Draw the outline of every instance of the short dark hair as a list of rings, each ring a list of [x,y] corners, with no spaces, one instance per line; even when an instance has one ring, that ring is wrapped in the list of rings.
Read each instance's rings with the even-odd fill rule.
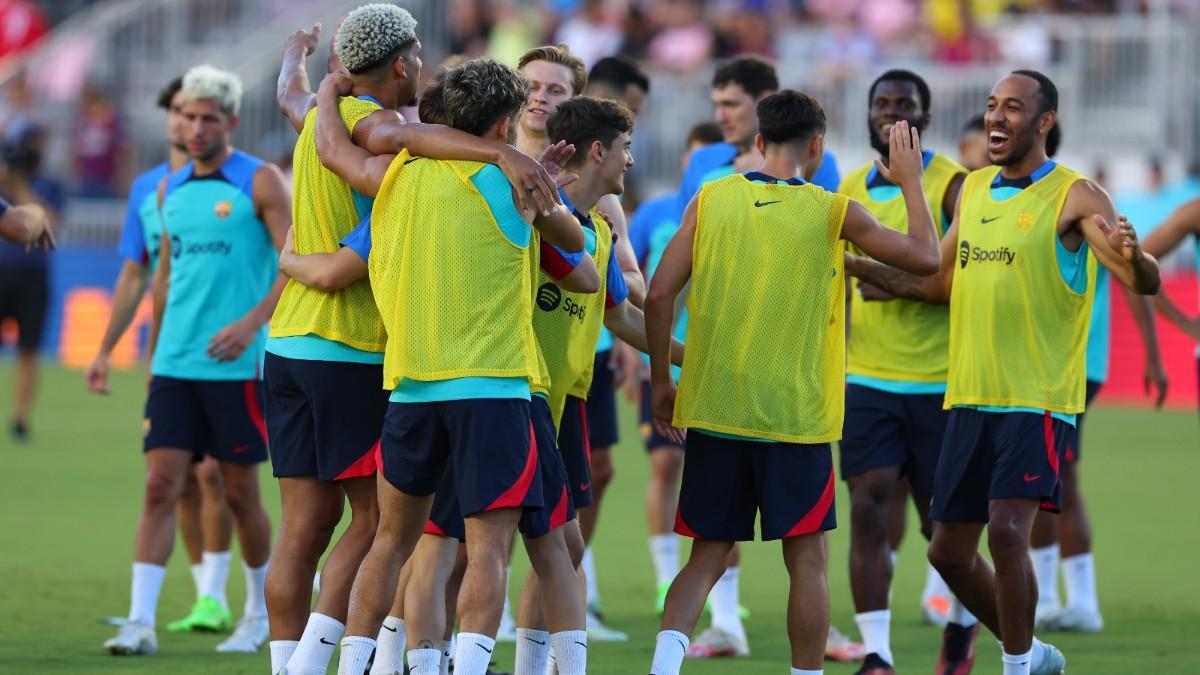
[[[916,88],[923,112],[930,112],[931,98],[931,92],[928,84],[923,78],[910,70],[902,69],[891,69],[878,76],[871,85],[868,92],[868,103],[872,103],[876,87],[883,81],[904,81],[912,83]]]
[[[503,118],[517,114],[525,104],[530,91],[529,79],[517,71],[491,58],[478,58],[466,62],[446,72],[443,83],[443,96],[446,115],[450,126],[475,135],[481,135]]]
[[[605,57],[597,61],[587,75],[588,86],[607,85],[613,88],[618,92],[623,92],[631,85],[638,87],[644,92],[649,93],[650,87],[650,81],[648,77],[633,60],[625,56],[618,55]]]
[[[449,125],[449,121],[445,106],[443,86],[446,70],[435,76],[426,87],[421,96],[418,103],[418,113],[419,121],[423,124],[430,124]]]
[[[823,109],[816,99],[806,94],[793,90],[784,90],[766,97],[757,104],[757,114],[759,122],[759,132],[767,144],[780,144],[805,141],[818,134],[824,134],[826,127],[826,119]]]
[[[1054,157],[1057,153],[1062,141],[1062,133],[1060,124],[1057,120],[1047,135],[1045,148],[1048,157]]]
[[[547,122],[547,133],[551,143],[565,141],[575,146],[576,151],[573,160],[582,160],[594,141],[600,141],[607,149],[620,134],[633,130],[634,118],[628,108],[619,102],[587,96],[578,96],[561,103]]]
[[[752,97],[757,98],[765,92],[774,92],[779,90],[779,81],[774,65],[763,58],[752,56],[740,56],[722,63],[717,67],[712,79],[712,88],[722,88],[730,84],[738,84]]]
[[[1054,83],[1045,75],[1037,71],[1029,69],[1019,69],[1014,71],[1010,74],[1022,75],[1033,79],[1038,82],[1038,101],[1039,105],[1038,114],[1052,111],[1057,112],[1059,99],[1058,95],[1058,91]]]
[[[975,132],[983,132],[985,129],[985,118],[983,114],[979,114],[970,118],[964,125],[960,134],[964,135]]]
[[[156,104],[159,108],[169,111],[171,107],[171,103],[174,97],[182,88],[183,77],[179,76],[170,81],[160,92],[157,98]]]
[[[701,143],[707,145],[718,143],[723,141],[723,134],[718,123],[711,121],[706,121],[694,125],[689,131],[686,138],[685,146],[689,146],[695,143]]]

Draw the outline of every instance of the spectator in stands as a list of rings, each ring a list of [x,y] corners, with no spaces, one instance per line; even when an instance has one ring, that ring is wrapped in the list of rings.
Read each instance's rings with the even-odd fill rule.
[[[692,71],[707,63],[713,53],[715,40],[712,27],[705,21],[704,3],[697,0],[662,0],[657,19],[665,28],[650,41],[647,54],[656,65],[678,71]]]
[[[570,44],[571,50],[590,67],[601,59],[614,54],[622,47],[624,30],[618,14],[608,7],[609,3],[605,0],[584,0],[574,14],[561,25],[555,35],[554,42]]]
[[[27,253],[25,247],[0,242],[0,322],[10,318],[16,321],[18,332],[14,406],[10,422],[11,433],[15,440],[24,441],[28,438],[30,414],[36,388],[38,359],[49,296],[47,251],[37,250]],[[50,222],[56,222],[64,202],[62,187],[58,182],[40,174],[42,133],[38,127],[29,127],[20,137],[0,147],[0,197],[15,204],[37,203],[47,212]]]
[[[120,191],[126,152],[126,143],[122,126],[115,108],[102,89],[94,84],[89,84],[84,87],[80,109],[73,129],[71,146],[74,158],[78,196],[90,198],[115,198]]]

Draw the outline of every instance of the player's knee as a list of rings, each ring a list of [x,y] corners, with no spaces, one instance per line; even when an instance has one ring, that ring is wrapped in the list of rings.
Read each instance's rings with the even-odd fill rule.
[[[887,503],[875,500],[867,491],[852,493],[851,506],[852,535],[855,539],[866,540],[877,540],[886,538],[887,532]]]
[[[225,492],[224,483],[218,467],[209,467],[202,464],[196,471],[196,480],[198,487],[205,496],[209,498],[222,498]]]
[[[973,561],[973,554],[967,551],[938,540],[934,538],[929,547],[927,553],[928,560],[943,577],[953,576],[969,569]]]
[[[173,509],[179,500],[183,490],[183,481],[180,477],[159,471],[152,471],[147,474],[145,485],[145,509],[150,510],[160,510],[169,511]]]
[[[1029,545],[1029,533],[1028,528],[1021,527],[1016,520],[1008,518],[998,518],[993,516],[988,525],[988,545],[994,559],[998,557],[1018,553],[1024,554],[1027,550]]]
[[[225,488],[225,500],[230,510],[236,518],[241,518],[255,513],[262,508],[258,491],[256,485],[247,485],[242,481],[228,483]]]
[[[593,453],[590,467],[593,487],[593,490],[597,490],[602,489],[610,483],[615,474],[615,469],[609,456],[611,452],[606,451]]]

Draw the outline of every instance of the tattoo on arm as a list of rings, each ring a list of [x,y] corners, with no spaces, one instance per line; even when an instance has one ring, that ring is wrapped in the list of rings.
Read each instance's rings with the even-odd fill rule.
[[[866,282],[890,293],[895,296],[925,302],[937,301],[929,295],[927,287],[928,278],[917,276],[883,264],[873,260],[861,259],[855,266],[854,275]]]

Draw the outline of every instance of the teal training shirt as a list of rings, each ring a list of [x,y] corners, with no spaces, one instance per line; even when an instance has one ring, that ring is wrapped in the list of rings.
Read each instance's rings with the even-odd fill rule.
[[[171,254],[168,298],[151,370],[154,375],[197,380],[246,380],[260,377],[267,330],[265,324],[239,358],[221,363],[206,354],[211,340],[221,329],[242,318],[265,297],[278,273],[277,255],[267,227],[256,215],[252,194],[254,176],[264,161],[236,150],[215,174],[195,176],[193,162],[168,177],[161,211],[165,234],[170,238]]]

